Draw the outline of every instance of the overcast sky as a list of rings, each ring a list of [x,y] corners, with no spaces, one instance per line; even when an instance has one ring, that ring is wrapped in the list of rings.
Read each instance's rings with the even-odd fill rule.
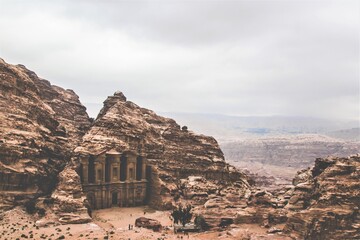
[[[50,80],[53,84],[72,89],[77,93],[91,116],[96,116],[106,97],[118,90],[122,91],[130,101],[159,112],[181,112],[214,113],[245,116],[288,115],[330,118],[360,119],[359,92],[359,49],[360,7],[359,1],[176,1],[169,0],[163,1],[34,1],[0,0],[0,57],[12,64],[23,64],[43,78]]]

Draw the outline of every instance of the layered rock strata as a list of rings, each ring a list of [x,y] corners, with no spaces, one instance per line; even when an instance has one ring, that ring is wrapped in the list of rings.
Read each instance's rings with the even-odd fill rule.
[[[356,239],[360,238],[360,217],[359,213],[360,203],[360,156],[356,155],[346,158],[330,157],[325,159],[321,158],[316,159],[314,167],[300,172],[294,180],[295,188],[293,193],[286,208],[290,210],[288,220],[285,229],[288,232],[294,232],[304,239]]]
[[[5,210],[18,205],[28,204],[33,205],[32,201],[38,197],[51,194],[57,183],[57,176],[70,160],[74,148],[91,124],[85,108],[80,102],[78,96],[71,90],[66,90],[50,84],[47,80],[42,79],[22,65],[11,65],[0,59],[0,177],[0,209]]]
[[[240,180],[247,186],[246,177],[224,161],[224,157],[222,152],[214,138],[196,134],[186,129],[188,128],[181,128],[174,120],[159,116],[152,111],[138,106],[127,100],[125,96],[120,92],[116,92],[113,96],[108,97],[102,109],[90,129],[83,138],[83,142],[75,151],[80,156],[84,156],[89,155],[96,156],[105,151],[130,152],[136,153],[144,157],[151,168],[150,176],[147,177],[149,184],[149,204],[158,208],[171,208],[176,200],[180,197],[184,197],[179,187],[181,180],[193,175],[204,177],[215,184],[225,185]]]
[[[85,109],[74,92],[52,85],[21,65],[13,66],[0,59],[0,204],[0,211],[7,210],[16,206],[23,206],[38,219],[36,226],[42,226],[53,223],[83,223],[91,221],[89,214],[89,206],[84,195],[79,174],[80,159],[86,156],[97,156],[106,152],[110,154],[132,153],[143,157],[151,168],[146,174],[148,193],[147,200],[150,205],[158,209],[170,208],[178,204],[192,204],[194,215],[201,215],[209,228],[221,228],[237,224],[260,224],[268,229],[269,233],[281,236],[285,233],[300,239],[360,239],[360,219],[359,215],[360,199],[360,155],[345,158],[333,157],[316,159],[315,166],[298,172],[292,185],[279,190],[270,190],[256,189],[250,186],[248,177],[225,162],[223,153],[214,138],[196,134],[177,124],[174,120],[160,116],[127,100],[121,92],[117,92],[106,100],[96,120],[91,124]]]
[[[1,161],[0,169],[1,209],[6,210],[18,205],[25,206],[30,213],[36,213],[41,219],[37,224],[42,225],[57,221],[63,223],[85,222],[89,220],[79,175],[75,171],[79,164],[79,158],[70,159],[74,156],[74,147],[76,156],[95,155],[105,151],[131,152],[140,154],[151,167],[147,178],[149,191],[147,199],[149,204],[158,208],[169,208],[183,201],[196,203],[207,201],[215,196],[211,186],[242,196],[249,187],[246,176],[240,173],[233,167],[225,163],[223,154],[214,138],[196,134],[181,127],[173,120],[156,115],[153,111],[142,108],[127,100],[121,92],[117,92],[104,102],[104,107],[91,127],[89,118],[75,93],[52,85],[21,65],[10,65],[1,60],[0,65],[1,86],[0,107],[0,119],[2,123],[0,127],[0,151]],[[190,176],[198,176],[206,182],[202,194],[196,193],[201,187],[194,190],[180,179],[186,179]]]
[[[360,217],[359,213],[360,203],[360,155],[354,155],[346,158],[332,157],[316,159],[314,167],[299,171],[293,181],[293,185],[274,190],[265,190],[252,188],[245,190],[243,194],[228,194],[228,189],[219,190],[216,186],[208,184],[204,188],[206,182],[202,179],[193,177],[184,182],[190,190],[190,196],[202,197],[205,201],[196,201],[204,205],[195,207],[195,213],[203,216],[209,227],[214,228],[227,226],[233,224],[258,224],[269,229],[268,233],[283,236],[287,235],[295,239],[358,239],[360,235]],[[208,194],[204,189],[212,190],[213,194]],[[191,183],[195,181],[199,182],[197,184]]]

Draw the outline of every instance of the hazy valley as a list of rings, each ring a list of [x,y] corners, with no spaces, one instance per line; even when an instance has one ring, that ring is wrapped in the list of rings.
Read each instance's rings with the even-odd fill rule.
[[[188,126],[198,132],[211,135],[216,137],[227,160],[232,164],[244,170],[248,170],[250,175],[257,179],[259,185],[267,185],[290,184],[297,171],[312,166],[316,158],[331,156],[346,156],[360,152],[360,129],[358,121],[341,120],[337,121],[303,117],[287,117],[283,116],[267,117],[243,117],[207,114],[175,113],[164,113],[165,115],[173,117],[180,123]]]

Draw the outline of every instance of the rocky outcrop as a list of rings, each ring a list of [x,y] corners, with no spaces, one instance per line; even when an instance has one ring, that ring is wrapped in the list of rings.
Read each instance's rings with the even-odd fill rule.
[[[195,208],[197,214],[202,215],[209,226],[214,228],[222,226],[226,223],[231,224],[259,224],[264,227],[269,228],[268,233],[276,233],[281,232],[295,239],[358,239],[360,235],[360,217],[359,213],[360,203],[360,155],[354,155],[346,158],[332,157],[316,159],[314,167],[299,171],[293,181],[293,185],[274,190],[255,189],[254,187],[239,198],[237,204],[231,204],[228,197],[220,194],[217,198],[212,197],[204,204],[203,208]]]
[[[127,101],[125,96],[120,92],[116,92],[113,96],[108,97],[104,104],[103,108],[94,122],[91,128],[83,138],[83,142],[75,151],[80,155],[87,155],[85,154],[97,155],[104,151],[113,149],[119,152],[132,151],[132,152],[141,153],[152,167],[151,177],[149,178],[150,184],[150,205],[160,208],[167,208],[171,207],[175,197],[179,195],[179,190],[180,179],[184,179],[190,176],[199,176],[203,177],[217,185],[225,185],[230,182],[234,182],[241,179],[246,183],[246,177],[224,161],[224,157],[222,152],[214,138],[202,135],[198,135],[190,131],[185,128],[181,128],[174,120],[159,116],[152,111],[138,106],[130,101]]]
[[[74,166],[68,165],[59,175],[59,179],[58,184],[55,190],[50,197],[54,200],[53,206],[51,208],[54,213],[59,217],[58,221],[62,223],[83,223],[90,222],[91,220],[87,206],[87,202],[86,198],[83,193],[80,178],[76,171]]]
[[[180,184],[178,190],[181,197],[179,201],[183,205],[190,204],[194,207],[193,211],[196,216],[200,216],[206,224],[206,228],[211,228],[215,229],[227,226],[235,222],[238,210],[247,207],[247,199],[251,193],[249,184],[242,178],[237,179],[236,181],[225,183],[218,181],[208,180],[204,177],[198,176],[189,176],[188,178],[180,180]]]
[[[154,231],[160,231],[162,228],[162,226],[160,222],[154,219],[153,219],[142,217],[138,218],[137,218],[135,222],[135,226],[138,227],[146,228],[151,229]]]
[[[257,190],[253,188],[251,194],[246,202],[246,207],[238,211],[235,223],[258,223],[265,227],[270,228],[268,232],[277,232],[281,231],[289,235],[295,239],[358,239],[360,235],[359,209],[360,205],[360,185],[359,181],[360,177],[360,155],[354,155],[346,158],[333,157],[323,158],[317,158],[313,167],[299,171],[293,180],[293,186],[289,186],[274,190]],[[276,224],[285,224],[285,226],[281,225]]]
[[[0,65],[1,87],[0,108],[0,119],[3,123],[0,127],[0,154],[1,158],[0,171],[1,209],[6,210],[18,205],[25,206],[29,212],[38,214],[40,226],[53,222],[68,223],[85,222],[89,220],[85,206],[87,204],[83,195],[79,176],[75,171],[79,160],[69,161],[74,155],[74,147],[76,155],[95,155],[110,149],[121,152],[129,151],[142,154],[153,168],[148,172],[149,192],[149,204],[158,208],[170,208],[180,202],[184,201],[197,203],[209,201],[220,194],[228,196],[230,205],[234,204],[249,187],[246,176],[225,162],[223,154],[214,138],[196,134],[177,124],[174,120],[159,116],[152,111],[138,106],[128,100],[121,92],[117,92],[106,100],[97,118],[90,127],[90,121],[76,94],[71,90],[65,90],[49,83],[21,65],[10,65],[1,60]],[[195,176],[205,183],[201,186],[193,187],[193,179],[187,179],[191,176]]]
[[[360,181],[360,155],[344,158],[333,157],[316,159],[314,168],[299,172],[297,177],[294,180],[295,188],[293,193],[286,208],[297,211],[290,211],[288,220],[285,229],[288,232],[296,232],[301,238],[308,239],[356,239],[360,238],[360,217],[359,213],[360,201]]]
[[[9,209],[16,205],[23,205],[35,198],[50,194],[57,183],[57,175],[70,160],[74,148],[89,127],[90,123],[85,107],[81,104],[77,95],[71,90],[66,90],[51,84],[47,81],[38,77],[35,73],[29,70],[22,65],[9,65],[0,58],[0,157],[0,194],[4,195],[0,201],[0,209]]]

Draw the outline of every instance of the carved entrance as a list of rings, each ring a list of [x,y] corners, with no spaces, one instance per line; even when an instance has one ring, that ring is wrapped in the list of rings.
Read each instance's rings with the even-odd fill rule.
[[[117,192],[113,192],[112,195],[112,205],[117,205],[118,203],[118,193]]]
[[[87,199],[90,205],[91,209],[96,209],[96,198],[94,193],[93,192],[89,192],[87,195]]]

